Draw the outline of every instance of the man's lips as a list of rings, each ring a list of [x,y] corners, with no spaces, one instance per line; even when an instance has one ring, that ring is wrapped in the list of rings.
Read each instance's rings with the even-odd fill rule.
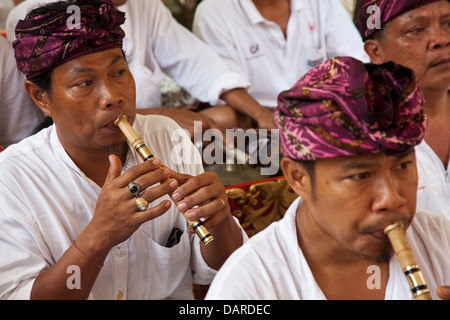
[[[379,240],[384,242],[389,240],[388,236],[384,233],[385,228],[389,226],[394,224],[396,221],[392,222],[386,222],[375,225],[372,226],[372,228],[368,228],[364,230],[359,231],[363,234],[370,235],[375,238]],[[405,225],[410,225],[408,224],[410,223],[403,219],[398,219],[398,221],[403,221],[401,222]]]
[[[105,125],[104,126],[104,127],[109,128],[115,128],[113,127],[118,128],[114,125],[115,119],[109,122]]]
[[[439,58],[441,59],[437,59],[431,63],[431,67],[437,67],[442,65],[449,64],[450,62],[450,58]]]
[[[378,230],[380,231],[377,231],[370,233],[371,235],[379,240],[384,241],[389,241],[389,239],[385,233],[384,234],[383,230]]]
[[[102,127],[111,128],[117,128],[118,130],[118,127],[114,124],[117,119],[118,116],[116,116],[116,117],[110,120],[109,122],[105,123],[106,124]],[[129,116],[128,118],[130,118]]]

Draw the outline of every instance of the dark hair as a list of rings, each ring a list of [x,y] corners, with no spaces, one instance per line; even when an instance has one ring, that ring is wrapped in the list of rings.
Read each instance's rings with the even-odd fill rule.
[[[309,176],[310,177],[311,185],[311,194],[313,199],[315,199],[315,174],[316,170],[315,169],[315,165],[316,161],[298,160],[294,160],[298,163],[303,167]]]
[[[315,163],[316,161],[298,160],[293,160],[302,166],[311,178],[312,185],[313,183],[314,185],[315,177]]]

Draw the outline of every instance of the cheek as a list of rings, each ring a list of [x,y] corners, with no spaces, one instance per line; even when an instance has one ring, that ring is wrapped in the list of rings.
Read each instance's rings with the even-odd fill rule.
[[[415,74],[418,79],[422,78],[426,72],[426,44],[422,44],[421,42],[413,43],[398,40],[393,42],[386,50],[386,61],[393,61],[404,66],[409,68],[413,70]]]

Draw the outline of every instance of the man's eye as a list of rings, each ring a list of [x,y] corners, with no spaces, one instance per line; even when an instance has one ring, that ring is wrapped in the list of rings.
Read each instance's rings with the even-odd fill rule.
[[[92,84],[93,82],[90,80],[85,80],[87,81],[82,81],[77,83],[76,86],[79,87],[86,87]]]
[[[420,27],[415,27],[417,28],[410,29],[407,33],[407,34],[414,35],[419,35],[423,33],[425,29],[426,28]]]
[[[121,76],[126,74],[127,73],[127,69],[123,68],[125,69],[120,69],[120,70],[116,72],[116,76]]]
[[[403,162],[396,166],[398,167],[395,167],[399,170],[406,170],[404,169],[408,168],[408,166],[412,164],[412,161],[405,161],[407,162]]]
[[[370,173],[366,172],[362,172],[364,173],[359,173],[354,175],[349,178],[353,179],[358,180],[363,180],[368,178],[369,176],[370,178]]]

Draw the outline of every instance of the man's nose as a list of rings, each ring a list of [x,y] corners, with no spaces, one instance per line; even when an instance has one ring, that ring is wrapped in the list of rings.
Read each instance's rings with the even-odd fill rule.
[[[406,206],[406,198],[400,193],[400,189],[399,187],[401,182],[395,180],[389,175],[379,178],[375,186],[375,190],[373,190],[375,196],[373,204],[373,211],[381,213],[395,212],[402,208]]]
[[[102,109],[110,109],[114,107],[120,106],[123,102],[122,94],[121,93],[120,89],[116,84],[111,81],[105,80],[102,84],[100,92],[101,96],[101,102],[100,104]]]
[[[431,36],[429,42],[429,49],[432,51],[440,50],[441,49],[448,48],[450,45],[450,34],[447,27],[447,29],[446,29],[440,25],[432,29],[431,34]]]

